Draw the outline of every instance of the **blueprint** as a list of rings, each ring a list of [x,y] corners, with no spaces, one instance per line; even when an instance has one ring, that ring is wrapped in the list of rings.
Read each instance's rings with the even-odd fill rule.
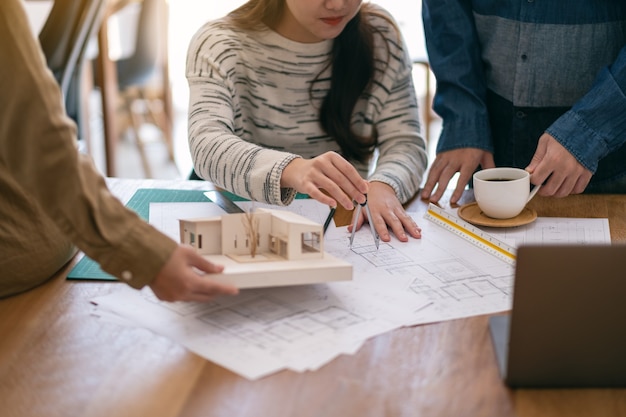
[[[252,290],[245,290],[235,297],[221,297],[210,303],[171,303],[159,301],[148,288],[138,292],[125,287],[122,291],[92,300],[97,306],[96,314],[120,323],[122,318],[131,324],[146,328],[177,341],[198,354],[232,371],[252,380],[286,369],[300,372],[317,369],[341,354],[354,354],[368,338],[407,325],[406,315],[426,307],[427,301],[391,291],[381,295],[366,291],[348,282]]]
[[[380,293],[391,287],[427,297],[432,305],[414,318],[413,324],[422,324],[471,316],[506,311],[510,309],[514,274],[514,267],[424,218],[426,207],[422,212],[409,213],[422,229],[422,238],[401,242],[392,237],[391,243],[382,242],[377,250],[367,224],[357,232],[352,249],[348,247],[349,234],[346,227],[330,227],[325,236],[325,251],[348,261],[353,265],[355,283],[377,288]],[[522,227],[501,229],[493,228],[482,229],[515,246],[524,243],[610,243],[608,219],[538,218],[535,222]],[[323,223],[323,215],[329,210],[313,200],[299,200],[298,213]],[[245,209],[251,209],[251,203],[237,203]],[[456,210],[449,209],[451,213],[456,215]]]
[[[238,296],[217,298],[213,303],[168,303],[157,300],[148,288],[138,292],[129,288],[92,300],[97,305],[95,314],[107,320],[144,327],[173,339],[202,356],[249,379],[256,379],[283,369],[298,371],[315,370],[342,354],[354,354],[367,339],[400,327],[500,312],[510,309],[514,270],[511,265],[425,218],[425,212],[410,213],[422,229],[422,238],[403,243],[394,238],[389,242],[381,242],[377,250],[367,224],[357,231],[351,248],[347,227],[336,227],[332,222],[324,237],[324,250],[353,264],[353,281],[324,284],[244,290]],[[609,243],[610,239],[607,219],[539,218],[530,225],[507,229],[483,229],[516,246],[525,243]],[[212,203],[151,203],[149,222],[178,240],[178,217],[193,218],[220,215],[222,210]],[[322,224],[330,209],[313,200],[296,200],[287,208]],[[258,203],[237,202],[245,210],[266,206]]]
[[[350,235],[346,227],[335,227],[332,222],[325,236],[324,251],[347,261],[353,265],[353,283],[383,293],[390,289],[405,291],[429,299],[431,306],[413,317],[413,324],[422,324],[471,316],[506,311],[510,309],[513,284],[514,267],[423,217],[428,207],[424,207],[422,212],[409,213],[422,229],[422,238],[401,242],[394,238],[389,242],[381,242],[378,251],[366,224],[356,234],[352,249],[348,244]],[[526,243],[610,243],[608,219],[540,218],[525,226],[510,228],[481,228],[489,233],[514,246]],[[177,222],[172,212],[192,217],[194,212],[204,215],[218,213],[220,209],[211,203],[152,203],[150,213],[150,223],[159,222],[156,227],[177,231]],[[329,211],[328,207],[312,199],[296,199],[290,206],[279,208],[293,211],[319,223],[323,223]],[[258,207],[278,207],[256,202],[236,202],[240,207],[248,211]],[[450,209],[451,213],[456,215],[455,210]]]
[[[520,245],[529,243],[538,244],[601,244],[610,243],[610,233],[608,219],[596,218],[576,219],[578,218],[555,218],[539,217],[533,223],[518,227],[501,229],[484,227],[483,230],[500,239],[516,247]]]
[[[369,230],[361,230],[357,232],[352,249],[348,247],[347,228],[334,228],[327,233],[325,250],[352,263],[354,272],[354,282],[370,286],[377,286],[382,291],[386,288],[394,288],[403,290],[421,297],[426,296],[431,303],[430,307],[422,311],[412,324],[421,324],[470,316],[504,311],[510,308],[513,268],[505,262],[447,231],[439,226],[424,219],[421,214],[413,214],[414,219],[422,229],[422,238],[403,243],[392,237],[391,242],[382,242],[377,251]]]

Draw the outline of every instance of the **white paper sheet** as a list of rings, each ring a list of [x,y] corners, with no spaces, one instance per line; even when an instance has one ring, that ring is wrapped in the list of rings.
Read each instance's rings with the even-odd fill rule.
[[[352,354],[369,338],[405,325],[407,313],[423,308],[427,303],[423,298],[419,300],[402,293],[389,292],[382,297],[347,282],[328,284],[242,291],[237,297],[222,297],[211,303],[173,303],[161,302],[147,289],[136,291],[129,289],[94,299],[99,311],[111,312],[127,319],[135,324],[176,340],[194,352],[251,380],[285,369],[300,371],[317,369],[341,354]]]
[[[354,248],[347,248],[348,228],[328,230],[325,250],[353,264],[355,281],[383,287],[401,288],[428,298],[432,305],[417,315],[413,324],[422,324],[510,310],[514,275],[514,267],[499,259],[438,225],[426,220],[423,212],[410,213],[422,229],[422,238],[418,240],[412,239],[407,243],[398,242],[394,237],[390,243],[381,243],[380,249],[376,252],[369,230],[357,231]],[[534,222],[520,228],[494,229],[482,229],[516,245],[523,243],[610,243],[608,219],[540,218]]]
[[[403,243],[393,239],[376,250],[367,225],[357,232],[353,247],[349,249],[347,228],[330,226],[325,236],[325,251],[353,263],[354,281],[315,285],[246,290],[236,297],[223,297],[210,304],[159,302],[148,289],[141,291],[126,289],[94,300],[103,319],[119,317],[119,322],[130,322],[176,340],[191,350],[249,379],[256,379],[283,369],[298,371],[315,370],[342,354],[353,354],[367,339],[399,327],[504,311],[510,308],[513,268],[508,264],[424,218],[424,213],[411,213],[422,229],[422,238]],[[540,218],[535,222],[522,228],[488,231],[515,243],[610,243],[607,219],[582,219]],[[212,203],[152,203],[150,210],[150,222],[178,240],[178,218],[219,215],[224,212]],[[323,224],[329,208],[312,200],[297,200],[288,209]],[[257,203],[236,203],[245,209],[265,206]]]

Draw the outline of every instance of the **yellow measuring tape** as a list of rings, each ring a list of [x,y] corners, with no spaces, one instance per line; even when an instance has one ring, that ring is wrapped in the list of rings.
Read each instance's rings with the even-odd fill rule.
[[[516,260],[516,252],[515,248],[461,219],[448,212],[434,204],[430,203],[428,210],[424,217],[433,222],[443,227],[479,247],[513,265]]]

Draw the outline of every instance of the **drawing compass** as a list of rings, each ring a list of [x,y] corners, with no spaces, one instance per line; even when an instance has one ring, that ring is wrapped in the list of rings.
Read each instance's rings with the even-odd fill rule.
[[[367,195],[365,195],[366,198],[363,204],[357,203],[356,210],[354,218],[355,220],[353,225],[353,229],[351,234],[349,246],[351,249],[356,231],[355,225],[359,218],[360,217],[362,208],[365,207],[366,212],[368,217],[368,221],[372,222],[371,221],[372,218],[367,199]],[[377,250],[378,251],[380,238],[378,233],[376,231],[374,226],[370,222],[370,230],[374,239]]]

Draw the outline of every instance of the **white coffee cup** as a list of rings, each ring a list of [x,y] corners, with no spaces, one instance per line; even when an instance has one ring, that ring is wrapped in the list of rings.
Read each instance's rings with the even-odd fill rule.
[[[541,186],[535,186],[531,192],[530,174],[523,169],[507,167],[500,167],[481,170],[474,173],[473,178],[474,196],[479,207],[486,216],[497,219],[506,219],[515,217],[520,214],[527,204],[536,194]]]

